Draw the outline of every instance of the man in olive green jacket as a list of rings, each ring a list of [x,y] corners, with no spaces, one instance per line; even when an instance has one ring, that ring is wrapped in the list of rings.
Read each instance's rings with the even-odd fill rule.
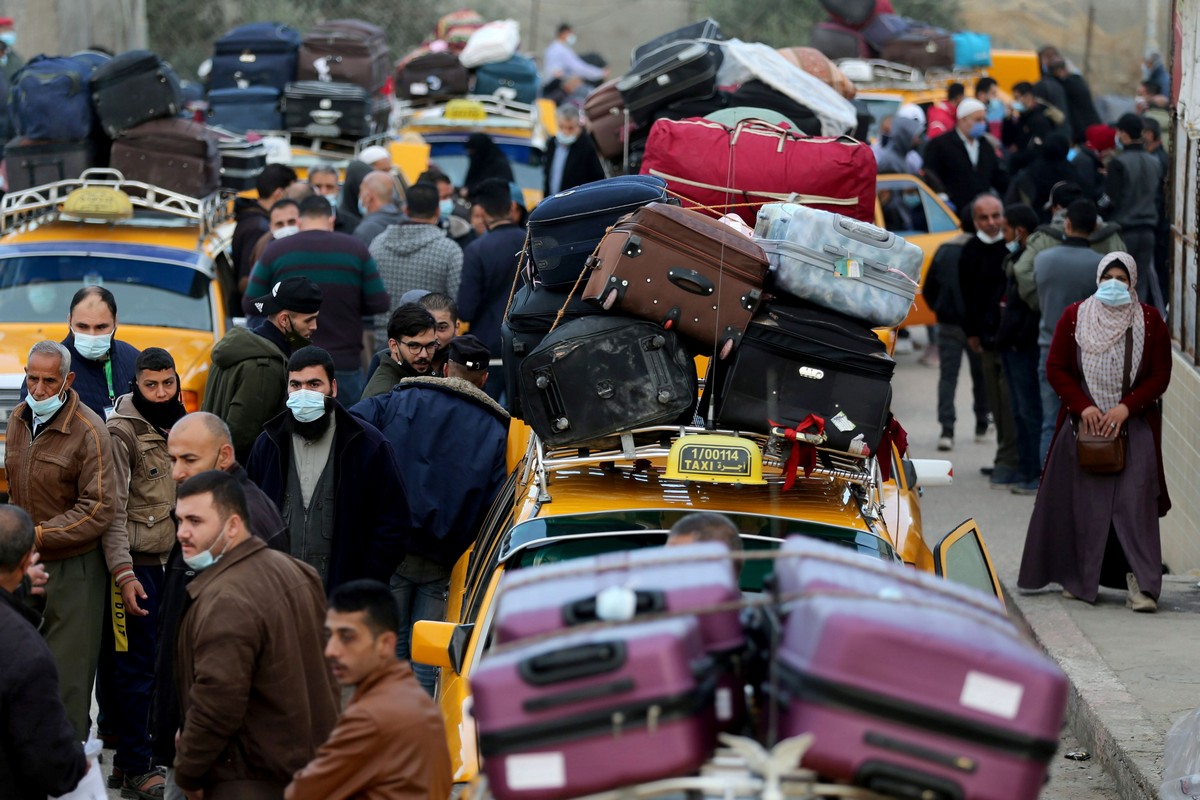
[[[304,277],[292,277],[276,283],[271,293],[255,300],[255,308],[266,317],[249,328],[234,328],[215,345],[202,409],[222,418],[231,430],[237,461],[245,463],[264,424],[284,410],[286,401],[287,359],[293,350],[309,344],[316,325],[323,293],[317,284]]]

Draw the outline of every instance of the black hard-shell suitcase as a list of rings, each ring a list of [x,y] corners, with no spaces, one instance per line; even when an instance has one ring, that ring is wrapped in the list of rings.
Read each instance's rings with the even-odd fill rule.
[[[539,282],[550,289],[570,290],[584,271],[587,261],[608,229],[624,215],[652,202],[669,202],[665,180],[652,176],[633,175],[610,178],[581,185],[544,199],[529,215],[528,224],[531,256]]]
[[[442,101],[467,94],[470,86],[470,73],[459,61],[457,54],[448,52],[431,52],[413,59],[397,69],[394,85],[395,97],[419,103]]]
[[[634,48],[631,53],[630,64],[635,64],[640,60],[668,46],[681,41],[693,41],[716,42],[724,40],[719,23],[711,18],[706,18],[678,29],[672,30]]]
[[[674,102],[689,98],[710,97],[716,90],[716,75],[724,57],[719,45],[693,41],[672,42],[648,53],[632,65],[628,73],[618,82],[617,87],[634,122],[644,124],[650,120],[654,112]]]
[[[159,118],[176,116],[182,107],[182,93],[179,80],[172,68],[152,51],[134,50],[119,55],[98,67],[91,75],[91,89],[94,108],[105,133],[114,140],[121,132],[145,122]]]
[[[575,320],[552,331],[520,366],[520,383],[525,420],[544,443],[554,447],[576,445],[603,439],[639,427],[675,423],[686,417],[689,422],[696,403],[697,385],[694,361],[675,335],[654,323],[611,315],[598,315]]]
[[[568,301],[568,294],[551,291],[543,287],[523,285],[517,291],[508,314],[501,327],[502,355],[510,412],[513,417],[523,418],[520,388],[519,370],[522,360],[537,347],[550,331],[561,308],[566,304],[560,325],[572,320],[598,313],[596,308],[582,300],[578,293]]]
[[[194,197],[204,197],[218,190],[220,183],[220,158],[217,133],[201,124],[177,118],[151,120],[126,131],[112,144],[111,167],[120,171],[128,179],[142,182],[171,191]]]
[[[84,170],[95,166],[95,144],[91,139],[71,142],[33,142],[19,138],[13,140],[6,145],[4,153],[8,193],[14,192],[45,184],[79,177]]]
[[[245,191],[256,188],[256,179],[267,163],[267,150],[261,142],[250,142],[243,138],[221,138],[218,144],[221,161],[220,172],[222,188],[238,191]]]
[[[355,84],[317,81],[298,81],[288,85],[283,94],[282,106],[285,128],[290,131],[320,138],[356,139],[366,137],[385,130],[390,107],[386,99],[370,92]]]
[[[750,324],[730,362],[714,362],[707,393],[716,398],[716,420],[721,427],[765,433],[775,424],[789,429],[796,426],[812,413],[824,418],[828,449],[861,454],[874,454],[890,417],[891,379],[895,365],[884,344],[866,325],[814,307],[771,304]],[[851,442],[860,437],[868,452],[860,452]]]

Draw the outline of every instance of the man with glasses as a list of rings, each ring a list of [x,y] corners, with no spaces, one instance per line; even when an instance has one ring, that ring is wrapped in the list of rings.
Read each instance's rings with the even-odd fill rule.
[[[388,338],[388,355],[383,357],[362,394],[363,400],[387,393],[404,378],[429,375],[439,346],[436,321],[430,312],[415,302],[399,306],[392,314],[387,326]]]

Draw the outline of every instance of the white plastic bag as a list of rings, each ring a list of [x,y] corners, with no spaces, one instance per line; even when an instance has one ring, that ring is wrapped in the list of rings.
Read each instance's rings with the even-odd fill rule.
[[[1175,722],[1166,736],[1162,774],[1164,781],[1169,782],[1200,773],[1200,708],[1185,714]]]
[[[486,64],[499,63],[509,60],[516,54],[519,46],[520,38],[519,24],[516,20],[509,19],[489,22],[472,33],[459,57],[460,61],[465,68],[472,69]]]
[[[84,745],[84,751],[88,761],[88,771],[74,790],[50,800],[107,800],[107,793],[101,767],[98,760],[102,747],[100,741],[94,737],[94,732]]]

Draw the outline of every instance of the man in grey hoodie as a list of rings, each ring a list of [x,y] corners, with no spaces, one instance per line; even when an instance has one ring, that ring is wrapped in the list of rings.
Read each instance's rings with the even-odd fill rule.
[[[371,243],[369,250],[377,265],[385,287],[391,297],[397,298],[410,290],[421,289],[456,297],[461,279],[463,252],[439,226],[439,199],[437,187],[431,183],[418,183],[408,188],[406,199],[407,220],[389,227]],[[380,314],[376,319],[376,342],[387,342],[386,319]]]
[[[877,150],[877,173],[882,174],[895,173],[899,174],[914,173],[908,154],[914,150],[924,129],[924,125],[919,121],[910,117],[898,114],[892,118],[890,136],[888,142]]]

